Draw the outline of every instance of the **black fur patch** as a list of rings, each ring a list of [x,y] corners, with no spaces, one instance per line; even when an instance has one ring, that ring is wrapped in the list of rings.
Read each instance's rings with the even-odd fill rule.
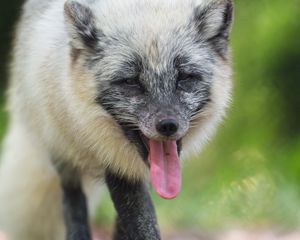
[[[228,48],[229,36],[232,22],[233,16],[233,5],[231,1],[228,1],[223,16],[223,23],[220,28],[217,35],[208,40],[212,45],[214,50],[222,57],[224,57],[226,53]]]
[[[182,81],[185,82],[183,87],[187,87],[189,89],[195,90],[194,83],[195,85],[195,81],[210,81],[210,80],[213,76],[212,72],[207,71],[205,72],[200,69],[198,65],[191,64],[189,58],[184,56],[178,56],[175,58],[174,65],[178,72],[177,81],[177,85],[181,84],[180,83],[179,80],[185,80],[181,78],[187,78],[187,81]],[[211,88],[211,84],[203,84],[202,90],[197,93],[202,96],[200,97],[199,95],[199,102],[197,107],[191,112],[190,117],[193,118],[197,115],[202,112],[203,108],[210,102],[211,91],[210,86]],[[180,73],[183,73],[185,75],[184,77],[180,76]],[[195,78],[194,82],[193,78]]]
[[[90,231],[88,220],[88,212],[86,198],[80,186],[68,185],[63,185],[64,213],[67,231],[67,240],[91,240],[91,236]]]
[[[201,100],[203,101],[199,102],[198,107],[195,109],[194,110],[191,115],[191,119],[195,118],[198,115],[203,112],[203,110],[208,103],[211,102],[210,96],[210,92],[209,91],[205,91],[205,97]]]
[[[228,39],[229,37],[229,33],[231,26],[233,18],[233,3],[230,1],[227,2],[226,8],[224,12],[223,19],[223,25],[221,27],[219,31],[223,36],[224,37]]]
[[[219,55],[223,58],[225,57],[228,49],[229,36],[233,17],[233,5],[232,0],[227,0],[227,2],[224,6],[223,15],[223,19],[221,25],[214,36],[208,37],[210,38],[205,40],[209,43],[216,52]],[[210,18],[210,14],[215,11],[221,11],[219,3],[213,3],[203,9],[199,7],[195,9],[194,22],[196,23],[196,27],[198,31],[199,35],[203,35],[207,29],[209,22]]]
[[[113,118],[120,126],[122,129],[124,134],[131,143],[135,144],[140,155],[147,165],[149,164],[147,159],[148,157],[148,151],[141,137],[141,132],[135,127],[133,127],[131,123],[124,122],[124,120],[119,118],[115,108],[113,104],[114,100],[113,98],[110,98],[110,93],[106,94],[105,92],[101,92],[103,93],[97,97],[96,102],[102,106]]]
[[[103,37],[103,35],[102,31],[96,28],[95,21],[95,17],[90,9],[84,6],[77,2],[71,2],[65,4],[65,11],[68,16],[71,20],[75,28],[77,36],[73,36],[77,39],[79,37],[82,42],[83,42],[85,46],[91,50],[96,50],[98,47],[98,42],[101,37]]]
[[[157,223],[155,211],[146,185],[142,182],[131,182],[124,178],[121,178],[107,171],[106,176],[106,182],[110,192],[113,201],[118,214],[117,226],[116,231],[114,236],[114,240],[160,240],[160,234]]]
[[[207,27],[207,19],[210,12],[214,10],[211,6],[209,6],[204,8],[198,7],[195,10],[194,19],[193,19],[196,24],[196,29],[197,27],[198,32],[200,35],[203,34]]]
[[[142,60],[138,55],[133,53],[132,59],[122,63],[119,70],[114,73],[111,77],[110,82],[110,86],[105,90],[99,88],[99,94],[97,98],[96,97],[96,102],[104,108],[122,128],[124,134],[131,143],[135,144],[136,147],[142,158],[148,166],[148,151],[142,139],[141,132],[138,130],[136,125],[131,122],[125,120],[119,113],[124,109],[117,108],[116,105],[123,105],[119,102],[123,102],[125,98],[138,95],[140,94],[144,94],[145,89],[139,79],[139,75],[142,70]],[[101,72],[99,75],[95,78],[101,78]],[[113,89],[118,88],[121,93]],[[130,82],[128,85],[128,80]]]
[[[60,176],[61,181],[61,185],[63,193],[63,199],[64,215],[66,227],[67,240],[91,240],[91,235],[90,231],[87,204],[86,198],[81,186],[80,173],[72,167],[67,164],[61,163],[58,161],[53,161],[54,164]]]
[[[105,101],[109,102],[110,101],[104,98],[98,97],[97,99],[97,103],[101,105],[113,118],[120,126],[122,129],[124,134],[131,143],[135,144],[139,153],[147,166],[150,167],[148,159],[149,154],[149,150],[147,146],[146,145],[147,143],[142,139],[143,137],[141,131],[131,126],[131,124],[129,123],[124,122],[123,120],[118,118],[118,117],[115,113],[114,106],[112,105],[107,104]],[[177,141],[178,153],[180,156],[182,144],[182,140],[181,139]],[[202,109],[203,105],[201,105]]]

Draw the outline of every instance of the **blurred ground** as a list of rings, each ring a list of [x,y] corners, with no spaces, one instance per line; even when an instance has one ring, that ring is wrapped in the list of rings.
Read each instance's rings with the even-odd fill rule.
[[[229,231],[218,234],[205,234],[195,231],[186,231],[178,232],[167,234],[162,238],[165,240],[300,240],[300,232],[284,233],[276,233],[272,231],[258,231],[250,232],[239,230],[231,230]],[[95,240],[111,240],[110,234],[106,231],[97,230],[95,233]]]
[[[195,231],[186,231],[178,232],[167,234],[162,238],[165,240],[300,240],[300,231],[297,232],[281,234],[270,231],[250,232],[239,230],[233,230],[219,234],[205,234]],[[111,240],[111,234],[107,231],[99,229],[95,230],[93,235],[95,240]],[[0,233],[0,240],[8,240],[4,234]]]
[[[6,236],[0,232],[0,240],[7,240]]]

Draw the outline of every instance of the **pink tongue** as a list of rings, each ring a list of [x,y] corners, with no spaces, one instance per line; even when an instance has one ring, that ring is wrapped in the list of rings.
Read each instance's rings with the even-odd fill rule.
[[[177,150],[177,145],[176,141],[165,141],[167,142],[150,140],[149,142],[150,144],[150,171],[152,184],[159,195],[163,198],[168,199],[172,199],[176,197],[179,193],[181,189],[181,168]]]

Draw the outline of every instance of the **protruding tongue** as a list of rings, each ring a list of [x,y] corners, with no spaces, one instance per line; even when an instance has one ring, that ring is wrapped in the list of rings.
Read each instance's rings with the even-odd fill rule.
[[[179,193],[181,189],[181,169],[180,162],[177,149],[177,145],[176,141],[159,141],[149,140],[150,150],[150,171],[152,184],[159,195],[163,198],[168,199],[172,199],[176,197]]]

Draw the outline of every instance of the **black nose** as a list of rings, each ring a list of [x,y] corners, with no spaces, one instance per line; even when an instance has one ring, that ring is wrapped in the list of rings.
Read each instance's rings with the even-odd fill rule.
[[[177,121],[176,121],[173,119],[167,119],[160,121],[156,126],[157,131],[161,134],[165,136],[169,137],[176,133],[179,127]]]

